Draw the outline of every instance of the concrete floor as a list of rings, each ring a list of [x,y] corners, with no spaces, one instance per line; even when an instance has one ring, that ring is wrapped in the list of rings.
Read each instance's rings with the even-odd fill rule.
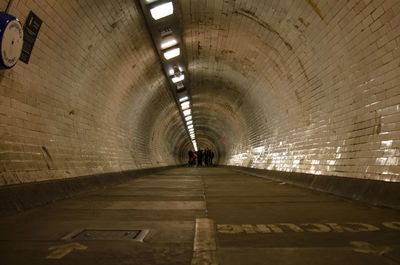
[[[341,264],[400,264],[400,211],[374,207],[264,179],[247,175],[225,168],[178,168],[133,180],[127,183],[7,217],[0,218],[0,264],[5,265],[28,264],[108,264],[239,264],[308,264]],[[124,240],[131,235],[127,232],[118,232],[122,239],[90,239],[96,232],[89,232],[75,236],[82,229],[91,230],[143,230],[144,241]]]

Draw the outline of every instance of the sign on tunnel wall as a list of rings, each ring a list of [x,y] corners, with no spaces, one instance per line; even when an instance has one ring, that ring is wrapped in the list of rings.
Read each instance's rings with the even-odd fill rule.
[[[40,29],[42,22],[42,20],[35,15],[31,10],[30,12],[24,26],[24,30],[23,45],[20,60],[27,64],[28,64],[34,45]]]

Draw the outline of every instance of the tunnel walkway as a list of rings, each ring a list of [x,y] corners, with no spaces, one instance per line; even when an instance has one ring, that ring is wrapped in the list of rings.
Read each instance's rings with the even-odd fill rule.
[[[330,195],[307,190],[249,175],[225,168],[179,168],[167,170],[105,189],[31,210],[12,216],[0,218],[0,254],[1,264],[86,264],[213,264],[318,264],[400,264],[400,213],[394,210],[369,206]]]

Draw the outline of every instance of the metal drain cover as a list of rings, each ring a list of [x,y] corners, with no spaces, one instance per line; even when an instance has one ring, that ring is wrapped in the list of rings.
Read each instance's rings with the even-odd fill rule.
[[[144,237],[148,234],[149,230],[103,230],[85,229],[81,229],[73,232],[63,237],[62,240],[75,240],[79,241],[96,240],[116,240],[120,241],[121,240],[136,241],[143,242]]]

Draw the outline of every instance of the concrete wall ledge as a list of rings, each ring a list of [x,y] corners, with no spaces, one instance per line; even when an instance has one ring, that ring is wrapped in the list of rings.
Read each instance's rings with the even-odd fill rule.
[[[18,212],[47,204],[56,201],[68,198],[110,186],[122,183],[135,178],[159,172],[160,171],[171,168],[175,168],[177,166],[172,166],[170,167],[164,167],[144,169],[100,174],[84,176],[67,179],[54,180],[5,186],[0,187],[0,216],[12,215]]]
[[[290,184],[323,192],[327,192],[336,195],[374,205],[387,207],[400,210],[400,182],[390,182],[373,180],[332,176],[322,175],[318,175],[303,173],[276,171],[260,169],[232,166],[226,166],[232,169],[248,174],[283,182]]]

